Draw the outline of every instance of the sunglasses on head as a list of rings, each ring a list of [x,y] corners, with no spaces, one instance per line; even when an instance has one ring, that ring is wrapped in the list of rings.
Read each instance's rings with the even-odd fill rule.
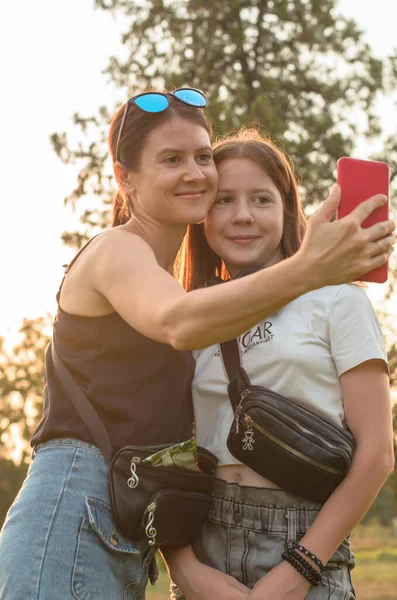
[[[119,145],[122,133],[125,123],[128,111],[129,105],[133,104],[145,112],[154,114],[164,112],[170,105],[170,95],[184,103],[197,108],[205,108],[209,102],[203,92],[197,89],[185,87],[183,88],[178,88],[173,91],[165,93],[159,92],[146,92],[138,94],[130,98],[126,103],[120,127],[116,144],[116,151],[115,155],[116,163],[119,159]]]

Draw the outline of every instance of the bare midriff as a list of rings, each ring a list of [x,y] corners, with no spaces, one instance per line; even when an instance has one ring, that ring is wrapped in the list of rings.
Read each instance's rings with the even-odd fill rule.
[[[262,488],[280,489],[278,485],[263,477],[258,474],[245,465],[225,465],[217,467],[216,477],[230,483],[235,483],[242,486],[246,486]]]

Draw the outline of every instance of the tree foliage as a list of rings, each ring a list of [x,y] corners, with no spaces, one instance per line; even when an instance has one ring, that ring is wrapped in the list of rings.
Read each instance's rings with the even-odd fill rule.
[[[50,315],[33,320],[25,319],[19,331],[19,340],[9,349],[5,347],[4,340],[0,338],[0,494],[0,528],[8,509],[15,497],[26,475],[30,458],[30,452],[29,441],[41,417],[43,398],[45,351],[50,340],[51,320]]]
[[[113,13],[122,22],[122,57],[111,56],[106,72],[114,87],[123,89],[126,97],[149,86],[190,86],[202,88],[208,95],[210,102],[207,113],[215,125],[217,134],[222,134],[244,123],[259,122],[276,142],[289,152],[301,179],[308,203],[321,199],[335,175],[336,160],[343,155],[350,155],[358,134],[370,137],[380,134],[379,124],[374,115],[375,100],[385,87],[385,65],[373,56],[355,22],[337,15],[335,0],[214,0],[210,3],[204,0],[96,0],[96,7]],[[81,140],[77,148],[70,148],[66,134],[53,134],[52,139],[55,150],[65,163],[78,162],[81,167],[77,185],[66,201],[76,202],[81,198],[97,198],[96,208],[87,210],[82,217],[86,230],[109,222],[108,210],[112,195],[109,164],[105,144],[109,118],[114,111],[101,106],[96,116],[85,118],[76,113],[74,120],[81,133]],[[63,239],[70,244],[79,244],[83,238],[66,232]],[[389,78],[394,71],[388,68]]]
[[[26,474],[28,466],[23,462],[18,465],[12,460],[0,457],[0,528],[1,528],[7,512],[21,486]]]
[[[41,413],[43,398],[45,351],[50,339],[49,334],[50,316],[31,320],[25,319],[19,332],[21,339],[8,351],[4,346],[4,340],[0,340],[0,437],[1,445],[0,458],[9,457],[10,453],[18,461],[27,462],[29,455],[28,442],[36,426]]]

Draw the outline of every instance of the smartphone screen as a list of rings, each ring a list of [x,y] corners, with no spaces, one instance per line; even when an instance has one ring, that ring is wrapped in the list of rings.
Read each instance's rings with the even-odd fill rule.
[[[341,157],[337,163],[337,181],[341,188],[341,202],[338,211],[337,217],[339,219],[350,213],[356,206],[365,200],[377,194],[383,194],[389,197],[389,169],[387,164],[383,162],[357,159],[346,157]],[[362,281],[382,283],[386,282],[388,277],[388,263],[385,264],[358,278]],[[375,211],[363,222],[362,227],[366,228],[378,222],[388,220],[389,215],[388,202]]]

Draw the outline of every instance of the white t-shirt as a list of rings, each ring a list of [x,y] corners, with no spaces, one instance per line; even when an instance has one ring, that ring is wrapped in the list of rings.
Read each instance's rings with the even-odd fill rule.
[[[239,337],[242,365],[248,373],[252,384],[265,386],[314,410],[341,426],[345,424],[343,402],[339,377],[346,371],[369,359],[382,359],[387,363],[387,355],[383,336],[373,308],[364,290],[357,286],[348,284],[321,288],[302,295]],[[227,379],[217,344],[195,353],[196,366],[192,389],[196,426],[197,443],[213,452],[219,459],[219,465],[242,464],[228,452],[226,441],[233,418],[233,412],[227,392]]]

